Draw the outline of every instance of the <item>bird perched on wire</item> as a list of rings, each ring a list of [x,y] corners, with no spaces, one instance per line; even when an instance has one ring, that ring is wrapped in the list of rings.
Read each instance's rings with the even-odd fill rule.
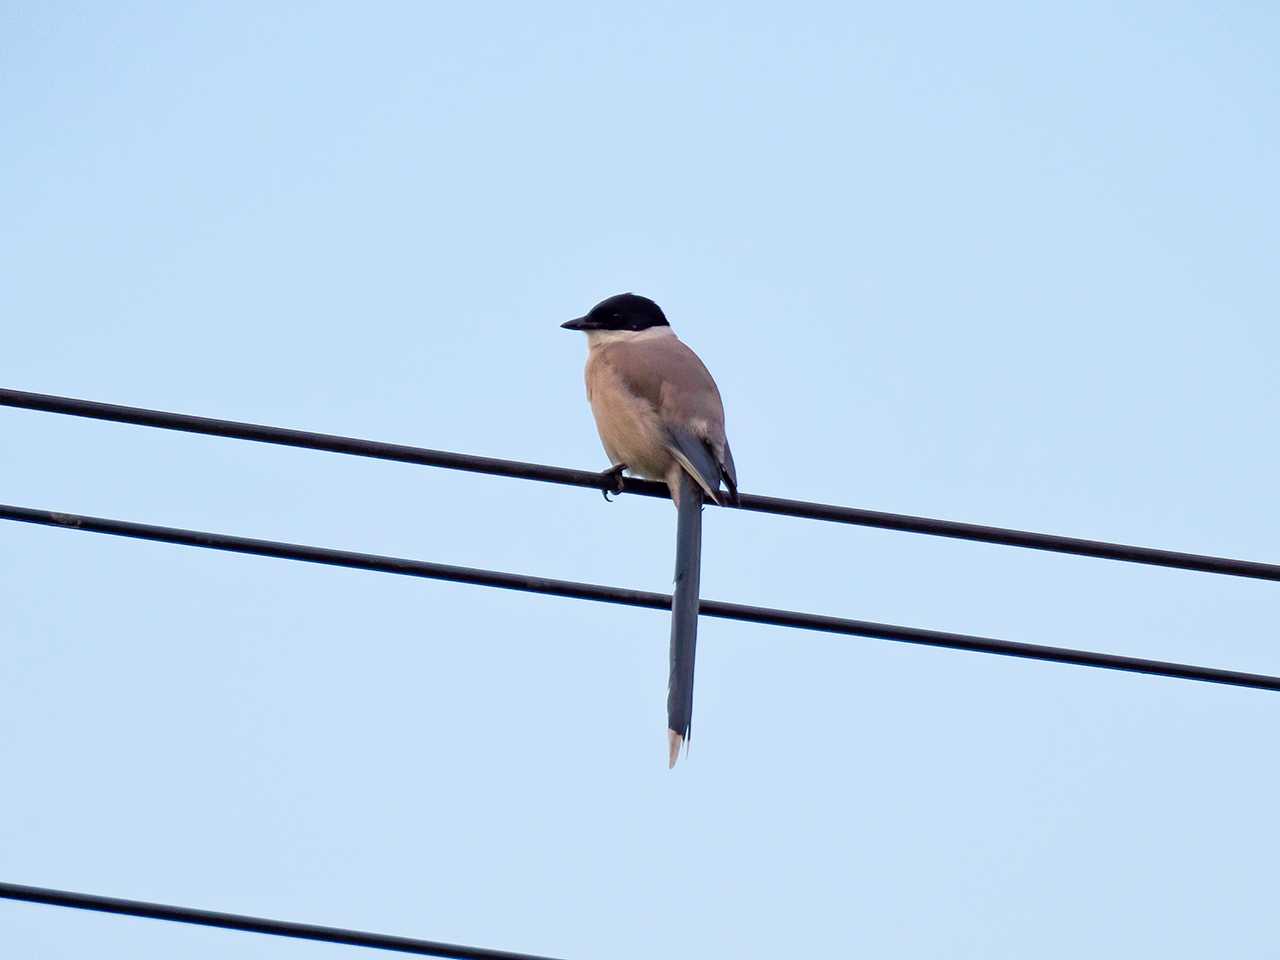
[[[611,469],[606,471],[616,493],[622,490],[622,472],[666,483],[678,510],[676,565],[668,704],[669,767],[674,765],[690,731],[700,572],[701,512],[704,496],[718,504],[737,503],[737,475],[725,432],[723,406],[716,383],[697,355],[676,336],[659,305],[647,298],[626,292],[601,301],[585,315],[562,324],[565,329],[585,332],[589,343],[585,375],[588,398]]]

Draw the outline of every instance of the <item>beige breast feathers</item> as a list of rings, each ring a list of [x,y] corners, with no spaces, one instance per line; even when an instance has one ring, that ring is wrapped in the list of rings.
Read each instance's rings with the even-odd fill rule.
[[[633,474],[657,480],[664,479],[673,459],[667,447],[666,432],[654,404],[631,390],[610,361],[607,349],[592,349],[589,354],[585,373],[588,397],[604,448],[612,463],[625,463]]]

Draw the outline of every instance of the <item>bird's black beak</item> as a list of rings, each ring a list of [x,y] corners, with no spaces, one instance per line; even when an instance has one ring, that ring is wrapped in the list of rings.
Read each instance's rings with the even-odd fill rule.
[[[590,329],[589,318],[585,316],[573,319],[561,324],[561,328],[576,331],[581,331]]]

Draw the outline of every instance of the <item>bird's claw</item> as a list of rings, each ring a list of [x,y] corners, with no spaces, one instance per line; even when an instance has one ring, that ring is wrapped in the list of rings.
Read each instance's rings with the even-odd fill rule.
[[[626,464],[618,464],[607,470],[602,472],[600,476],[612,485],[602,490],[602,495],[607,502],[612,502],[610,494],[619,495],[623,492],[624,486],[623,472],[626,468]]]

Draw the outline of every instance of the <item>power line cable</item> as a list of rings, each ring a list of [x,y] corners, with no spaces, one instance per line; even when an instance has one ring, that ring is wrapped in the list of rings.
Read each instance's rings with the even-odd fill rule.
[[[671,595],[609,586],[258,539],[0,504],[0,519],[189,546],[380,572],[670,611]],[[1280,677],[1012,641],[720,601],[701,600],[699,614],[710,617],[985,653],[1276,691],[1280,691]]]
[[[199,909],[0,882],[0,898],[17,901],[175,922],[291,938],[348,945],[425,956],[452,958],[456,960],[554,960],[547,957],[325,926],[203,910]]]
[[[0,388],[0,406],[11,407],[223,437],[601,490],[613,490],[617,480],[597,472],[450,452],[341,436],[211,418]],[[1021,530],[743,493],[738,509],[784,516],[825,521],[1232,576],[1280,581],[1280,565],[1025,531]],[[666,499],[670,495],[665,484],[625,477],[623,492]]]

